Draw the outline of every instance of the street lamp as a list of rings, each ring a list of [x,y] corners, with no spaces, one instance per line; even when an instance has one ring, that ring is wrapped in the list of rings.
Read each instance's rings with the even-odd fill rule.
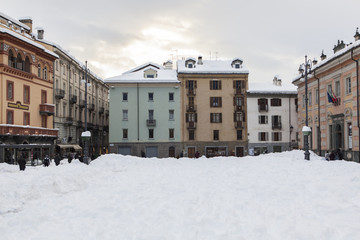
[[[90,131],[87,131],[87,89],[88,85],[87,74],[87,61],[84,62],[86,63],[85,70],[85,80],[83,80],[81,81],[85,83],[85,113],[84,111],[85,117],[85,127],[84,132],[83,132],[81,137],[85,144],[84,148],[84,155],[83,162],[87,164],[91,163],[90,162],[89,153],[89,141],[91,137],[91,135]]]
[[[310,160],[309,145],[308,138],[311,131],[311,128],[309,132],[308,121],[308,74],[312,73],[311,72],[312,64],[316,65],[316,61],[314,58],[313,63],[309,58],[308,60],[306,54],[305,57],[305,63],[301,64],[299,68],[299,72],[301,75],[301,77],[304,77],[305,81],[305,100],[306,114],[305,125],[303,129],[304,139],[305,160]]]

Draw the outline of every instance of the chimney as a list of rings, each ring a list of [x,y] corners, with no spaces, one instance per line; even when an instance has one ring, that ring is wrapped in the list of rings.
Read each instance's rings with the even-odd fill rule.
[[[20,22],[26,25],[30,28],[30,33],[32,33],[32,19],[30,18],[23,18],[18,20],[20,21]]]
[[[344,42],[342,40],[341,43],[338,39],[338,43],[336,46],[335,44],[333,50],[334,52],[335,53],[344,48],[345,46]]]
[[[171,60],[167,60],[169,61],[164,62],[163,65],[166,71],[167,70],[172,70],[173,66],[173,64]]]
[[[322,53],[320,57],[322,61],[323,60],[326,59],[327,56],[323,53],[325,52],[323,50]]]
[[[282,85],[282,81],[278,75],[276,75],[273,80],[273,85],[277,86],[281,86]]]
[[[355,36],[354,34],[355,41],[358,41],[360,39],[360,35],[358,30],[360,29],[357,27],[356,32]]]
[[[202,57],[203,56],[199,56],[198,59],[198,63],[196,64],[201,65],[203,64]]]
[[[41,40],[44,39],[44,29],[42,28],[37,28],[37,35],[38,33],[37,38]]]

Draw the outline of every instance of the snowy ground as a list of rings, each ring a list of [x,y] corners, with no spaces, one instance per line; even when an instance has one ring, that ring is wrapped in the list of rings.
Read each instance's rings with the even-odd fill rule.
[[[61,166],[39,167],[27,167],[25,172],[20,172],[18,167],[0,163],[0,239],[34,239],[38,240],[69,239],[117,239],[130,240],[134,239],[169,240],[261,239],[344,240],[360,239],[360,165],[352,162],[338,161],[327,162],[312,154],[311,161],[305,161],[302,150],[282,153],[240,158],[229,157],[189,159],[145,159],[116,155],[105,155],[87,165],[75,161],[70,164],[63,160]]]

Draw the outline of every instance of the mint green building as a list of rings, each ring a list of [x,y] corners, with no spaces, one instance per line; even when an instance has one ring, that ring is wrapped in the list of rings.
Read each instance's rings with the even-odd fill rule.
[[[168,62],[165,68],[157,64],[149,63],[139,66],[118,76],[105,79],[105,83],[109,86],[110,91],[109,142],[109,152],[127,155],[153,157],[175,157],[179,155],[181,151],[181,125],[180,121],[181,117],[180,84],[178,80],[176,71],[171,69],[173,63]]]

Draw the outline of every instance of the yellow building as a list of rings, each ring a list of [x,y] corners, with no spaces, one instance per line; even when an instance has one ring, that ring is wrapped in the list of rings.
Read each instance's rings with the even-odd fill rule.
[[[198,59],[190,58],[178,61],[177,65],[178,73],[178,78],[181,82],[182,116],[182,126],[181,133],[184,151],[189,157],[194,157],[196,152],[209,157],[216,156],[226,156],[231,155],[242,156],[247,155],[247,149],[248,139],[246,119],[246,91],[248,87],[248,77],[249,71],[243,64],[242,60],[238,58],[226,61],[212,60],[204,60],[200,56]]]
[[[19,156],[23,154],[28,161],[38,158],[41,159],[46,155],[51,155],[53,147],[54,141],[57,137],[58,131],[53,128],[53,116],[54,112],[53,97],[53,63],[57,55],[47,50],[42,46],[34,42],[31,35],[32,23],[31,19],[25,19],[20,22],[0,13],[0,162],[16,163]]]

